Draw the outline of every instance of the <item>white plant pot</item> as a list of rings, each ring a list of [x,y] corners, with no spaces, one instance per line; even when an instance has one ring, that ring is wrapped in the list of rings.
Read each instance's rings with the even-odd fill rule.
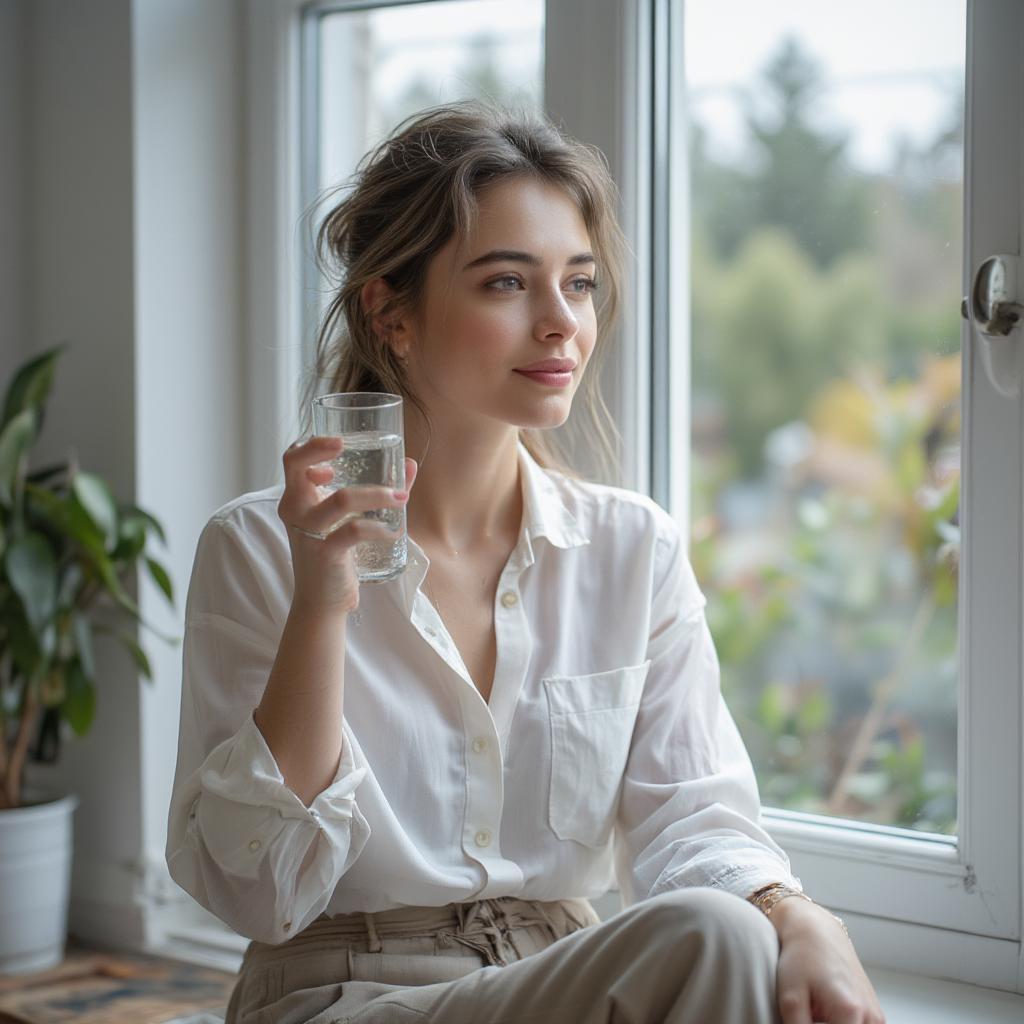
[[[79,802],[75,795],[56,798],[38,793],[25,792],[26,807],[0,810],[0,974],[19,974],[43,970],[58,965],[63,959],[66,940],[72,854],[72,815]]]

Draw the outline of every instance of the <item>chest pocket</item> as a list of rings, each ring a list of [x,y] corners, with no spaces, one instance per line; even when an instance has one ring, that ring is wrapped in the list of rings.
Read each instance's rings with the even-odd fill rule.
[[[556,836],[598,848],[607,842],[611,832],[634,725],[650,661],[641,664],[588,675],[543,678],[550,714],[551,770],[548,808],[549,824]]]

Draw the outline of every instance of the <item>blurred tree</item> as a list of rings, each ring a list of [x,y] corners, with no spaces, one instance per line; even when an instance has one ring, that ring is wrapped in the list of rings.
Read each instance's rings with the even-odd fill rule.
[[[826,132],[814,124],[813,113],[824,90],[821,69],[794,38],[786,38],[764,70],[754,96],[745,97],[745,116],[751,150],[746,167],[729,166],[716,161],[708,155],[705,130],[695,122],[690,138],[695,215],[704,222],[719,258],[732,258],[744,238],[756,227],[770,225],[788,230],[809,258],[822,269],[842,254],[863,248],[868,237],[869,182],[853,172],[844,158],[849,138],[843,134]]]
[[[931,141],[900,145],[889,173],[864,173],[847,164],[848,140],[816,119],[825,88],[818,67],[793,40],[780,46],[744,102],[747,149],[742,159],[716,156],[698,112],[691,126],[692,469],[693,564],[708,597],[708,616],[722,668],[722,687],[753,759],[763,799],[767,804],[946,833],[956,832],[957,626],[962,124],[962,81]]]

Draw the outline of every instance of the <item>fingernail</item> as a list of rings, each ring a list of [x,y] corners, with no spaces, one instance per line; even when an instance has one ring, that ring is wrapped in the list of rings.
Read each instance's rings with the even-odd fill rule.
[[[397,490],[393,490],[393,495],[396,500],[403,501],[407,500],[409,496],[409,492],[406,490],[399,490],[395,489]]]

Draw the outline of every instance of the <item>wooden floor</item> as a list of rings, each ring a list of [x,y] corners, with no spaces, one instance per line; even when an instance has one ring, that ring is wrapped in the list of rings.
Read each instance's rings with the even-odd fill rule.
[[[65,960],[56,968],[33,974],[0,976],[0,1024],[156,1024],[205,1010],[222,1014],[235,979],[233,974],[149,955],[106,952],[88,948],[72,940],[68,945]]]

